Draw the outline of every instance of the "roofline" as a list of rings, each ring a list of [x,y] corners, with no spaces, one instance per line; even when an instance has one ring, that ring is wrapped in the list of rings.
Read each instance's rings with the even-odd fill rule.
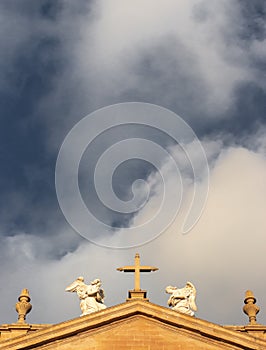
[[[141,300],[133,300],[114,306],[110,307],[104,310],[63,322],[29,334],[0,342],[2,350],[6,349],[10,350],[21,349],[30,349],[44,344],[48,344],[54,341],[86,331],[96,329],[105,325],[109,325],[120,320],[137,315],[142,315],[153,319],[174,327],[205,336],[210,339],[221,341],[221,338],[224,343],[248,350],[258,349],[259,345],[266,349],[266,340],[254,338],[246,334],[240,333],[210,322],[174,311],[168,308],[145,301]]]

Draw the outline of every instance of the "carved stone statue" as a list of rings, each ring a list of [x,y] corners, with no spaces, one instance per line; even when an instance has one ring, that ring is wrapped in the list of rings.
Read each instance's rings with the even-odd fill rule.
[[[105,309],[107,305],[104,305],[104,291],[101,287],[101,279],[96,279],[89,284],[91,285],[85,285],[83,276],[79,277],[64,290],[70,292],[76,292],[80,300],[80,307],[82,312],[81,316],[87,315],[91,313]]]
[[[197,307],[195,303],[196,293],[196,289],[192,283],[191,282],[187,282],[186,286],[183,288],[179,289],[176,287],[171,286],[167,286],[165,290],[167,294],[171,294],[170,298],[168,300],[168,306],[172,307],[173,310],[189,315],[194,316],[194,311],[197,311]]]

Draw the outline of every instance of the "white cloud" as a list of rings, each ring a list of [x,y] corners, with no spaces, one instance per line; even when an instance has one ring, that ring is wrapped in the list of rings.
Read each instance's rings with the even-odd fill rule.
[[[136,90],[138,96],[165,104],[185,101],[214,118],[229,108],[234,98],[234,89],[242,82],[255,80],[254,72],[250,67],[250,52],[242,43],[238,36],[243,24],[239,3],[226,0],[214,1],[206,0],[201,2],[195,1],[155,1],[136,1],[130,4],[122,0],[117,2],[107,1],[99,1],[90,13],[79,22],[79,35],[76,41],[70,43],[70,49],[73,56],[73,67],[76,73],[80,78],[81,85],[86,88],[86,81],[91,93],[91,85],[93,85],[93,94],[97,102],[101,101],[104,96],[107,102],[110,96],[117,98],[121,97],[125,92]]]
[[[265,256],[264,252],[266,240],[265,234],[266,228],[265,212],[266,208],[266,185],[265,181],[266,171],[266,160],[265,155],[240,147],[221,148],[220,154],[211,171],[211,180],[209,196],[203,215],[197,224],[189,234],[183,236],[180,231],[187,208],[183,207],[173,225],[159,238],[141,248],[146,261],[149,260],[158,265],[161,271],[157,281],[152,282],[152,278],[157,279],[157,277],[150,277],[148,286],[157,302],[163,303],[163,286],[170,284],[182,285],[188,280],[192,280],[198,288],[199,310],[198,316],[219,323],[240,323],[245,321],[241,319],[241,309],[245,290],[253,288],[261,306],[266,305],[263,281],[258,276],[263,274],[263,267],[265,263]],[[150,216],[150,210],[145,208],[135,219],[134,225]],[[210,154],[216,153],[219,142],[204,143]],[[168,181],[175,187],[176,183],[170,169]],[[191,183],[186,183],[184,191],[189,196],[191,192]],[[175,205],[176,198],[172,197],[167,199],[169,207]],[[150,226],[150,231],[156,233],[156,227]],[[261,314],[260,321],[265,322]],[[156,204],[157,196],[152,201]]]
[[[117,273],[116,267],[133,263],[134,253],[139,250],[143,263],[158,266],[160,271],[142,277],[142,288],[148,289],[151,301],[166,306],[167,297],[164,292],[165,286],[171,284],[181,286],[188,280],[192,281],[198,289],[198,317],[222,324],[236,323],[240,324],[248,322],[241,311],[245,290],[250,289],[254,291],[262,310],[266,307],[263,278],[259,277],[263,275],[265,262],[265,240],[266,222],[265,218],[266,202],[266,160],[264,154],[241,147],[222,147],[222,142],[218,140],[204,143],[210,158],[219,151],[220,155],[212,165],[209,197],[202,218],[188,235],[181,235],[182,222],[187,209],[183,206],[176,220],[169,229],[158,238],[141,247],[125,250],[104,249],[84,241],[77,250],[64,256],[59,260],[52,260],[47,253],[53,244],[58,245],[58,236],[47,239],[24,234],[15,237],[3,238],[1,246],[2,285],[1,293],[3,322],[14,322],[16,317],[12,309],[21,288],[29,288],[32,296],[33,311],[28,317],[29,322],[59,322],[79,315],[78,296],[65,293],[64,288],[78,276],[83,274],[87,282],[96,277],[101,277],[107,295],[106,302],[108,306],[125,301],[128,289],[133,288],[133,276]],[[135,219],[135,224],[150,215],[150,206],[157,206],[157,196],[154,196],[149,206],[145,207]],[[68,232],[66,227],[56,227],[62,242],[74,233]],[[106,244],[110,238],[113,245],[115,240],[119,241],[120,235],[125,234],[122,230],[105,239]],[[172,186],[176,186],[171,167],[168,167],[168,181]],[[185,186],[185,198],[191,194],[191,181],[186,181]],[[168,206],[174,205],[176,198],[167,198]],[[262,312],[258,317],[260,322],[266,322]],[[157,176],[149,180],[156,187]],[[149,227],[150,231],[155,233],[156,227]]]

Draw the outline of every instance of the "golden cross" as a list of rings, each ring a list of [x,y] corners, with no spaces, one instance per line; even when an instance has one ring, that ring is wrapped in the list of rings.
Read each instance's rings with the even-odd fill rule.
[[[158,270],[158,268],[151,266],[141,266],[140,263],[140,255],[137,253],[136,252],[135,259],[135,265],[133,266],[126,266],[118,268],[116,269],[119,271],[130,272],[134,272],[135,276],[135,282],[134,291],[141,291],[140,284],[140,272],[149,272]]]

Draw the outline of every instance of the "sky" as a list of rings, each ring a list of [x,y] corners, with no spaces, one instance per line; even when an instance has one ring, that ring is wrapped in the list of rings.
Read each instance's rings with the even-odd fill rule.
[[[252,289],[261,308],[257,321],[266,324],[266,305],[264,273],[266,261],[266,117],[266,5],[264,0],[156,0],[115,1],[63,0],[2,0],[0,4],[0,99],[1,103],[0,250],[1,279],[0,294],[0,323],[14,323],[17,318],[14,306],[22,288],[29,288],[33,309],[26,319],[30,323],[57,323],[80,316],[79,301],[75,294],[64,292],[65,288],[79,276],[84,276],[86,283],[100,277],[106,296],[105,305],[110,306],[126,301],[128,290],[133,288],[133,276],[116,271],[117,267],[133,264],[135,252],[139,252],[142,264],[156,266],[159,270],[141,277],[141,287],[147,290],[151,302],[167,307],[166,285],[182,287],[190,280],[197,288],[197,317],[219,324],[245,324],[249,321],[242,311],[245,290]],[[87,209],[83,212],[73,191],[79,189]],[[76,174],[70,172],[71,164],[76,164]],[[188,223],[190,230],[184,234],[184,223]]]

